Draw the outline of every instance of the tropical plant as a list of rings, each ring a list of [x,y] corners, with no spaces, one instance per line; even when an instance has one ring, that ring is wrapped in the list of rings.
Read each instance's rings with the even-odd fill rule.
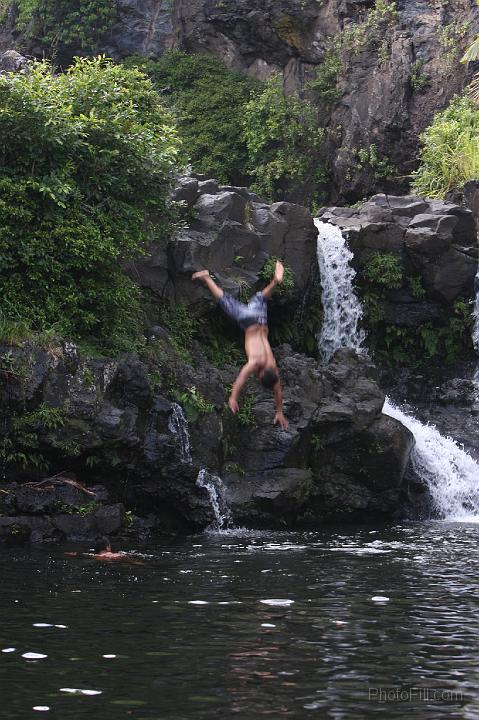
[[[479,60],[479,35],[476,38],[466,51],[461,61],[464,63],[474,62]],[[475,103],[479,104],[479,73],[475,73],[471,82],[467,90],[468,94]]]
[[[0,74],[0,313],[5,334],[15,334],[22,323],[37,331],[53,326],[74,338],[91,337],[115,351],[129,346],[141,327],[139,289],[122,271],[122,262],[141,254],[148,239],[159,239],[170,230],[169,187],[177,167],[178,141],[172,117],[162,104],[149,79],[136,69],[127,69],[101,58],[76,60],[65,74],[55,74],[47,62],[33,63],[26,74]],[[153,213],[157,221],[148,222]]]
[[[249,172],[255,179],[253,187],[259,194],[271,199],[279,199],[289,192],[293,186],[299,191],[301,187],[321,182],[324,178],[324,171],[319,162],[319,153],[324,135],[324,131],[318,124],[316,112],[311,103],[294,96],[286,96],[278,77],[274,76],[266,82],[263,91],[256,95],[244,106],[243,117],[243,135],[245,139],[249,157]]]
[[[446,110],[436,114],[432,123],[420,137],[422,145],[420,156],[421,162],[417,171],[413,173],[413,188],[418,194],[433,198],[442,198],[448,191],[462,186],[466,181],[479,177],[479,112],[471,98],[455,96]]]

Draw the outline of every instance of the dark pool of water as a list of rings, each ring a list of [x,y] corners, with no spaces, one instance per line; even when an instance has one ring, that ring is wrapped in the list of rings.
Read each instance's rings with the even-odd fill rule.
[[[99,563],[90,558],[65,556],[65,548],[1,549],[0,718],[56,718],[197,720],[201,719],[254,718],[469,718],[479,718],[479,525],[418,523],[378,529],[344,528],[317,533],[259,533],[235,531],[218,535],[202,535],[182,540],[154,542],[151,546],[131,549],[133,559],[142,564]],[[33,659],[23,656],[29,652],[45,656]]]

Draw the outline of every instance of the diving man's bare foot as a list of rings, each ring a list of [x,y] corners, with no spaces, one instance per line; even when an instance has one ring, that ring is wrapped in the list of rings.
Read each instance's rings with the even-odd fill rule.
[[[192,280],[196,280],[198,279],[202,280],[204,278],[209,277],[209,271],[206,269],[193,273],[192,278]]]

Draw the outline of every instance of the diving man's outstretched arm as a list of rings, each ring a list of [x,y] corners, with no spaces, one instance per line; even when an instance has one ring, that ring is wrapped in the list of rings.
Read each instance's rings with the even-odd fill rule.
[[[229,407],[234,414],[239,411],[239,406],[238,401],[240,393],[248,378],[258,370],[258,363],[253,360],[249,360],[243,367],[237,377],[232,387],[231,393],[228,402]]]
[[[268,300],[270,298],[275,287],[282,282],[284,273],[284,267],[281,261],[277,260],[276,263],[274,275],[271,281],[262,291],[263,296]]]

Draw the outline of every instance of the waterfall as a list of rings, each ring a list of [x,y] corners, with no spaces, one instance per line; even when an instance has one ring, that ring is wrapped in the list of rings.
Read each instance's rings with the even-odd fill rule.
[[[446,520],[477,520],[479,516],[479,465],[452,439],[441,435],[435,427],[423,423],[399,409],[386,399],[383,412],[399,421],[413,433],[416,443],[411,457],[413,466],[419,477],[427,483],[438,515]],[[365,338],[358,326],[362,313],[360,303],[353,289],[354,272],[349,265],[352,255],[339,229],[316,219],[315,223],[318,230],[318,260],[323,290],[322,296],[326,329],[322,331],[319,339],[320,349],[326,360],[340,347],[360,349]],[[475,316],[476,320],[474,342],[479,345],[479,292]]]
[[[328,361],[337,349],[347,347],[361,350],[365,339],[365,332],[358,326],[363,314],[360,302],[353,290],[353,281],[356,273],[349,263],[354,256],[349,249],[346,240],[338,227],[316,219],[315,224],[318,230],[317,256],[321,279],[324,316],[322,328],[319,339],[319,346],[324,359]]]
[[[479,352],[479,266],[478,269],[474,285],[476,294],[474,308],[473,316],[474,320],[474,324],[472,334],[472,339],[474,348],[478,354]]]
[[[197,486],[203,488],[207,491],[215,518],[214,523],[210,526],[212,530],[218,530],[222,528],[231,521],[231,514],[225,499],[224,492],[224,485],[220,477],[214,475],[207,470],[203,468],[199,472],[196,482]]]
[[[479,467],[472,457],[459,446],[452,438],[442,436],[434,426],[423,424],[415,418],[407,414],[393,404],[387,397],[383,409],[384,413],[398,420],[413,433],[416,443],[412,456],[412,464],[419,477],[427,482],[433,502],[435,511],[439,517],[452,521],[467,521],[479,517]]]
[[[181,462],[191,464],[192,460],[191,451],[190,439],[187,421],[182,408],[176,403],[172,403],[172,409],[168,424],[168,429],[178,438],[180,450],[180,458]]]

